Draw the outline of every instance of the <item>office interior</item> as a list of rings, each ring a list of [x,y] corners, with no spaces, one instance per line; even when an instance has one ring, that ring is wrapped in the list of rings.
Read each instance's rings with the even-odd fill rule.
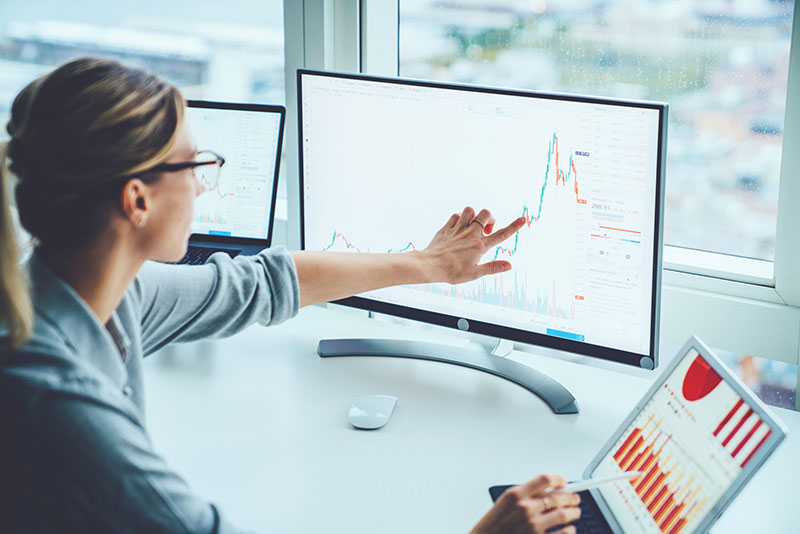
[[[428,82],[669,104],[662,187],[653,268],[652,348],[659,357],[650,365],[596,355],[555,328],[533,337],[477,334],[457,323],[458,314],[448,307],[445,320],[428,320],[390,306],[354,302],[311,306],[284,324],[266,328],[254,326],[231,338],[168,346],[146,360],[147,420],[155,447],[197,492],[217,504],[241,526],[260,532],[467,532],[491,506],[488,487],[522,482],[541,472],[560,472],[569,479],[585,478],[585,468],[695,335],[787,429],[787,437],[721,513],[710,532],[795,532],[800,520],[794,497],[800,489],[800,269],[800,175],[800,44],[800,6],[792,0],[734,0],[712,3],[617,0],[587,2],[531,0],[448,2],[429,0],[240,0],[220,11],[216,3],[200,0],[191,7],[151,2],[135,7],[88,1],[67,8],[57,2],[29,3],[9,0],[0,9],[0,117],[5,121],[13,97],[27,81],[76,56],[100,55],[145,68],[175,83],[189,99],[285,106],[286,112],[270,246],[297,250],[309,243],[308,210],[304,211],[302,126],[299,121],[298,69]],[[479,351],[553,378],[577,399],[578,413],[557,414],[536,394],[499,373],[424,359],[367,356],[323,358],[318,355],[319,340],[345,338],[389,339],[443,345],[457,358],[459,351]],[[353,398],[369,394],[391,395],[399,399],[388,422],[374,432],[355,429],[347,418]],[[397,228],[439,205],[422,194],[415,204],[387,203],[387,216]],[[373,138],[392,137],[392,123],[371,133]],[[394,144],[398,158],[416,158]]]

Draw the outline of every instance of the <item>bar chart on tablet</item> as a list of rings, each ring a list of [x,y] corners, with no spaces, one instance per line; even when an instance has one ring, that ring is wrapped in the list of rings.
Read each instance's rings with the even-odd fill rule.
[[[602,461],[594,476],[598,476],[626,471],[641,471],[645,474],[628,482],[617,484],[614,489],[602,490],[605,500],[615,509],[626,509],[629,513],[619,514],[625,530],[672,534],[691,532],[720,499],[748,462],[769,436],[770,430],[753,411],[698,353],[693,353],[683,359],[663,386],[644,407],[618,441],[611,454]]]

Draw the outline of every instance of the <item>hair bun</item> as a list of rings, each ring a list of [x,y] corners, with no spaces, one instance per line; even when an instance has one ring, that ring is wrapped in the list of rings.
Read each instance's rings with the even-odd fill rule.
[[[19,138],[13,137],[7,142],[6,155],[8,159],[8,169],[15,174],[19,181],[23,181],[27,175],[28,167],[26,166],[27,156],[24,144],[22,142]]]

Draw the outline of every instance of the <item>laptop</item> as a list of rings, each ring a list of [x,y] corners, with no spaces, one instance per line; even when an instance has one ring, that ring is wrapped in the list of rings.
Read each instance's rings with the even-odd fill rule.
[[[580,493],[582,516],[575,524],[578,533],[652,533],[685,534],[707,531],[785,437],[787,430],[759,399],[697,338],[693,336],[599,452],[583,473],[585,479],[614,475],[626,471],[643,471],[643,475],[635,479],[618,482]],[[495,486],[489,489],[495,501],[509,486]]]
[[[214,252],[223,252],[232,257],[239,255],[253,255],[270,246],[273,228],[281,151],[285,119],[285,107],[275,105],[243,104],[188,100],[187,105],[187,117],[199,151],[211,150],[225,158],[217,183],[195,199],[195,213],[187,253],[177,264],[203,264]],[[198,167],[197,172],[202,172],[203,167]]]

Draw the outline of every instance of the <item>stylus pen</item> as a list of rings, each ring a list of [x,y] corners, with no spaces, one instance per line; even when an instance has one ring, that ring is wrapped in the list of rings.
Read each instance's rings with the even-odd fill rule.
[[[559,489],[555,489],[552,491],[565,492],[571,492],[575,493],[599,487],[608,484],[619,481],[631,479],[641,476],[644,473],[640,471],[628,471],[620,474],[577,481],[570,482],[564,487]]]

